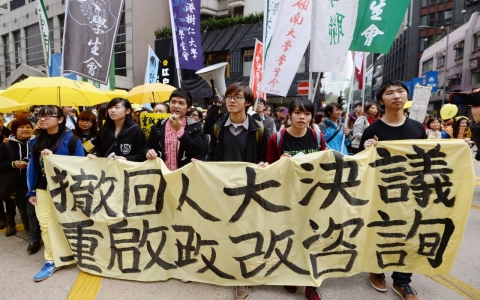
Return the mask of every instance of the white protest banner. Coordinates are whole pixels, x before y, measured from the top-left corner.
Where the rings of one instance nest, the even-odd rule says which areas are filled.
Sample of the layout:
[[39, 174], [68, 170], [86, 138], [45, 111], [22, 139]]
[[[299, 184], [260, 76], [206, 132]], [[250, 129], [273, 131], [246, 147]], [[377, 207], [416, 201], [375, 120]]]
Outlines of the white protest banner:
[[321, 0], [316, 3], [316, 11], [313, 12], [312, 25], [312, 38], [310, 46], [310, 72], [334, 72], [343, 70], [347, 56], [348, 50], [352, 41], [357, 19], [358, 5], [358, 0]]
[[286, 96], [302, 59], [306, 49], [309, 43], [311, 30], [311, 10], [312, 6], [310, 0], [285, 0], [280, 3], [280, 8], [277, 22], [273, 31], [272, 41], [268, 46], [267, 56], [265, 57], [264, 64], [265, 65], [261, 91], [281, 96]]
[[432, 88], [431, 86], [422, 86], [417, 84], [414, 88], [414, 95], [412, 101], [412, 106], [409, 112], [409, 118], [417, 121], [423, 124], [426, 113], [428, 104], [431, 96], [431, 92]]

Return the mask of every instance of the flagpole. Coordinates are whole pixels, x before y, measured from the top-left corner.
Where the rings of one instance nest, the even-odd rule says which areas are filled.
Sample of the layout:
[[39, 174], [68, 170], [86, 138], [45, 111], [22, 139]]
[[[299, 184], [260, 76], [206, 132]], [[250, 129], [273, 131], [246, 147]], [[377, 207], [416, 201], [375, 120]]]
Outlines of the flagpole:
[[179, 62], [177, 44], [176, 33], [176, 29], [173, 14], [172, 0], [168, 0], [169, 4], [170, 15], [172, 27], [172, 37], [174, 48], [174, 55], [177, 73], [178, 84], [178, 88], [181, 88], [181, 77], [180, 66]]
[[[355, 68], [355, 62], [354, 64], [354, 71], [351, 77], [351, 82], [350, 87], [349, 96], [347, 104], [347, 110], [346, 114], [345, 125], [344, 127], [348, 127], [348, 121], [350, 109], [351, 104], [353, 96], [353, 87], [356, 69]], [[341, 153], [343, 153], [343, 151], [345, 143], [345, 133], [343, 136], [342, 142]]]
[[36, 0], [36, 6], [38, 18], [39, 20], [40, 34], [42, 38], [42, 43], [45, 61], [46, 73], [47, 77], [50, 77], [49, 70], [51, 57], [50, 40], [48, 24], [48, 18], [43, 0]]
[[[363, 52], [362, 69], [362, 106], [362, 111], [365, 103], [365, 99], [366, 81], [366, 59], [367, 53], [365, 52]], [[374, 69], [373, 71], [375, 71]]]
[[319, 81], [321, 77], [321, 72], [318, 72], [318, 76], [317, 77], [315, 86], [313, 88], [312, 101], [313, 103], [314, 101], [314, 99], [316, 95], [316, 91], [319, 83]]

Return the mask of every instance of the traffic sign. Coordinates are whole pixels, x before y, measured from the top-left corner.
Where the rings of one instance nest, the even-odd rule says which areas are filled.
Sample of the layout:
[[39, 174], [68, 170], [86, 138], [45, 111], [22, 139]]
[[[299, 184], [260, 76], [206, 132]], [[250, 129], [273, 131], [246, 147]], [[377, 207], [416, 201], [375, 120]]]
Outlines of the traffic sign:
[[303, 95], [308, 95], [309, 89], [309, 82], [307, 81], [301, 81], [297, 86], [297, 90], [298, 94]]

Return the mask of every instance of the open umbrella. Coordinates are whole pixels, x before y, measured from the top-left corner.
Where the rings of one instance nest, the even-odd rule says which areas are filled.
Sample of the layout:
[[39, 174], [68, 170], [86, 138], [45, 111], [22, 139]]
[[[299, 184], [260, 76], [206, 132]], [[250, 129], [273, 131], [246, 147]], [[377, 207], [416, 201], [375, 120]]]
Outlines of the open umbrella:
[[110, 100], [116, 98], [125, 98], [127, 94], [127, 92], [126, 90], [116, 89], [113, 91], [105, 90], [101, 90], [101, 92], [105, 94]]
[[125, 98], [132, 103], [142, 104], [164, 102], [168, 100], [170, 95], [176, 88], [172, 86], [160, 83], [148, 83], [143, 85], [137, 86], [128, 92]]
[[9, 87], [2, 94], [2, 96], [12, 99], [20, 103], [25, 103], [45, 105], [74, 106], [91, 106], [109, 101], [110, 99], [93, 85], [87, 82], [78, 81], [62, 77], [28, 77], [28, 78]]
[[30, 106], [32, 105], [28, 103], [19, 103], [13, 100], [3, 96], [0, 96], [0, 112], [10, 112], [18, 110], [22, 110]]
[[412, 105], [413, 101], [411, 100], [410, 100], [406, 102], [404, 106], [404, 109], [408, 109], [412, 107]]

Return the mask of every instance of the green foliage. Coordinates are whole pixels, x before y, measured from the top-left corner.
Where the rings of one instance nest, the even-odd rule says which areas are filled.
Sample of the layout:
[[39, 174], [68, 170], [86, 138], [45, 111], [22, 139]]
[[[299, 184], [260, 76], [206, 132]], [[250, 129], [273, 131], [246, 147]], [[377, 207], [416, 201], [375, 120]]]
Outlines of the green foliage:
[[162, 39], [171, 38], [172, 36], [172, 31], [171, 27], [161, 27], [154, 31], [154, 33], [156, 37], [156, 39]]
[[[202, 32], [228, 28], [239, 26], [259, 23], [263, 22], [263, 12], [259, 13], [254, 13], [246, 16], [230, 17], [223, 18], [219, 19], [209, 18], [202, 21], [200, 26]], [[172, 29], [169, 27], [163, 27], [158, 29], [154, 32], [157, 39], [163, 39], [172, 37]]]

